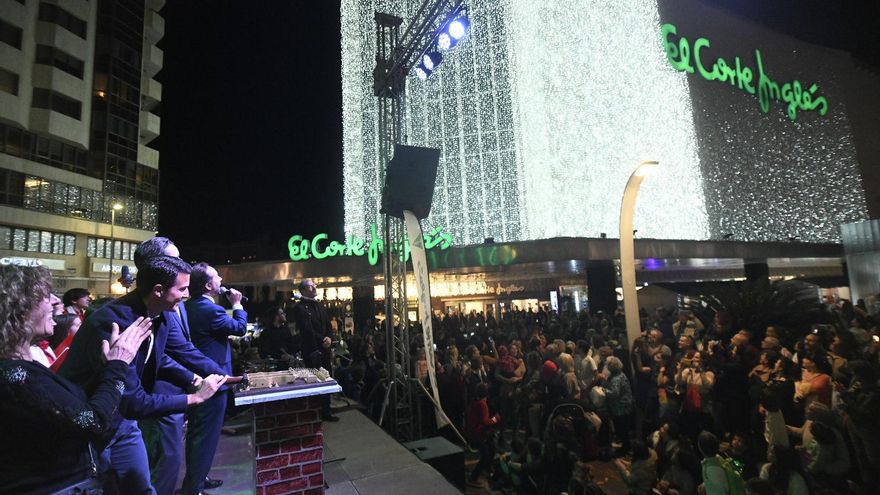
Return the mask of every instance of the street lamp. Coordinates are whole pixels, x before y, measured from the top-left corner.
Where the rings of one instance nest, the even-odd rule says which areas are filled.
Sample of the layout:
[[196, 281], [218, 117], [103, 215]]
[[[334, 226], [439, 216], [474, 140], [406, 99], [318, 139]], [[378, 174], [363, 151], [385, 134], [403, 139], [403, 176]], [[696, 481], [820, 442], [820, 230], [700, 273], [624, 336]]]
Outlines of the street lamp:
[[629, 178], [624, 191], [620, 213], [620, 267], [626, 327], [629, 350], [633, 349], [634, 342], [641, 334], [638, 304], [635, 283], [634, 250], [634, 240], [633, 217], [637, 194], [643, 178], [655, 172], [659, 164], [655, 161], [642, 161]]
[[114, 233], [116, 212], [122, 209], [123, 205], [117, 202], [117, 203], [112, 204], [111, 211], [111, 222], [110, 245], [110, 265], [108, 277], [108, 293], [112, 293], [113, 277], [113, 266], [115, 246], [115, 240]]

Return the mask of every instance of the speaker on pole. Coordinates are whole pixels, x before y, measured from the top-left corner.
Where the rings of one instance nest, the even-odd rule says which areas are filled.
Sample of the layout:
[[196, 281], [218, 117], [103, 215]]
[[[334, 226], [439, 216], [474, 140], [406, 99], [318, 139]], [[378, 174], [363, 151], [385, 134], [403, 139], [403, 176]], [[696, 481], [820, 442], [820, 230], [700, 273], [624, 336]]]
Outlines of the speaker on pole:
[[429, 215], [432, 202], [440, 151], [439, 149], [403, 145], [395, 144], [394, 155], [387, 165], [385, 181], [382, 197], [382, 208], [381, 212], [402, 219], [404, 210], [412, 211], [418, 219], [424, 219]]

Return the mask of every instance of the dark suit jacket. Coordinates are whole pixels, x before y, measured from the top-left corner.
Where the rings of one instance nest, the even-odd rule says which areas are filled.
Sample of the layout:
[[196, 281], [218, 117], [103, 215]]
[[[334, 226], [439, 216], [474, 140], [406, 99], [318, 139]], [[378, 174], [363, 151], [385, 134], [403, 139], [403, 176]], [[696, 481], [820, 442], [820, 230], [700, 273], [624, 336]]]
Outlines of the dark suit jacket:
[[[224, 370], [212, 360], [206, 357], [203, 353], [193, 346], [186, 315], [185, 304], [179, 304], [180, 315], [175, 311], [169, 311], [164, 314], [169, 322], [174, 322], [174, 325], [169, 325], [169, 333], [166, 345], [166, 355], [175, 356], [183, 355], [192, 357], [197, 356], [195, 360], [182, 357], [181, 361], [193, 363], [196, 367], [192, 370], [204, 377], [210, 374], [225, 374]], [[172, 360], [168, 366], [160, 369], [158, 378], [151, 392], [162, 394], [182, 394], [191, 382], [181, 383], [176, 381], [177, 373], [169, 370], [178, 364]]]
[[[183, 337], [176, 323], [164, 314], [153, 323], [153, 348], [148, 361], [147, 356], [150, 340], [143, 343], [136, 357], [129, 366], [126, 376], [125, 390], [120, 406], [121, 415], [129, 419], [138, 419], [161, 416], [171, 413], [182, 412], [187, 408], [186, 395], [165, 395], [152, 393], [159, 376], [180, 384], [191, 383], [194, 373], [177, 363], [175, 358], [190, 368], [206, 374], [222, 371], [211, 361], [193, 349], [188, 350], [186, 345], [173, 341]], [[113, 321], [123, 331], [140, 316], [147, 316], [147, 310], [141, 297], [136, 293], [131, 293], [103, 306], [87, 317], [85, 322], [74, 338], [64, 364], [58, 369], [58, 374], [74, 382], [91, 394], [101, 375], [103, 360], [100, 341], [109, 340]]]
[[[303, 298], [293, 308], [294, 321], [300, 333], [300, 344], [303, 358], [308, 366], [316, 368], [320, 364], [329, 370], [330, 362], [330, 351], [323, 347], [322, 341], [326, 337], [332, 338], [332, 331], [328, 314], [322, 305], [317, 301]], [[316, 350], [321, 351], [322, 356], [321, 363], [317, 363], [311, 356]]]
[[218, 364], [227, 375], [231, 375], [232, 371], [231, 347], [228, 339], [229, 335], [244, 336], [247, 329], [247, 313], [243, 310], [235, 309], [231, 318], [222, 307], [214, 303], [206, 297], [200, 296], [189, 299], [185, 304], [188, 317], [188, 323], [194, 345], [203, 353]]

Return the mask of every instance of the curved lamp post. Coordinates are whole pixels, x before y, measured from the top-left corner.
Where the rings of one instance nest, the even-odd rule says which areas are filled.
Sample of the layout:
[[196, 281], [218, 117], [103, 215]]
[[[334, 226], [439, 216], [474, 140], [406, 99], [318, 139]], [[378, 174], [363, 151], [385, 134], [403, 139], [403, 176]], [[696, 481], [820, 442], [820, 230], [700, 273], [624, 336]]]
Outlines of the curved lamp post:
[[620, 233], [619, 237], [620, 249], [620, 268], [627, 335], [629, 350], [633, 349], [633, 341], [641, 335], [638, 303], [635, 284], [633, 225], [633, 217], [637, 194], [644, 177], [652, 174], [660, 164], [656, 161], [642, 161], [629, 178], [624, 191], [620, 213]]
[[114, 261], [115, 241], [114, 230], [116, 213], [123, 208], [122, 204], [116, 202], [111, 205], [111, 220], [110, 243], [110, 265], [108, 277], [108, 293], [113, 294], [113, 275]]

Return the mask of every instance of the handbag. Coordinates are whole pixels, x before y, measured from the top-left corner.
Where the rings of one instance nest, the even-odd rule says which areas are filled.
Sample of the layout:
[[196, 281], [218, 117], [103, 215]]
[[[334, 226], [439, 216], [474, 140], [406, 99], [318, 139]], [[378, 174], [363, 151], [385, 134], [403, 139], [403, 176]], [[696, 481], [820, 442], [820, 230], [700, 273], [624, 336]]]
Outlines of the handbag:
[[589, 393], [589, 397], [591, 402], [595, 408], [601, 408], [605, 407], [606, 402], [605, 389], [599, 386], [593, 386]]
[[696, 386], [696, 384], [689, 384], [687, 389], [682, 407], [685, 412], [702, 412], [702, 399]]

